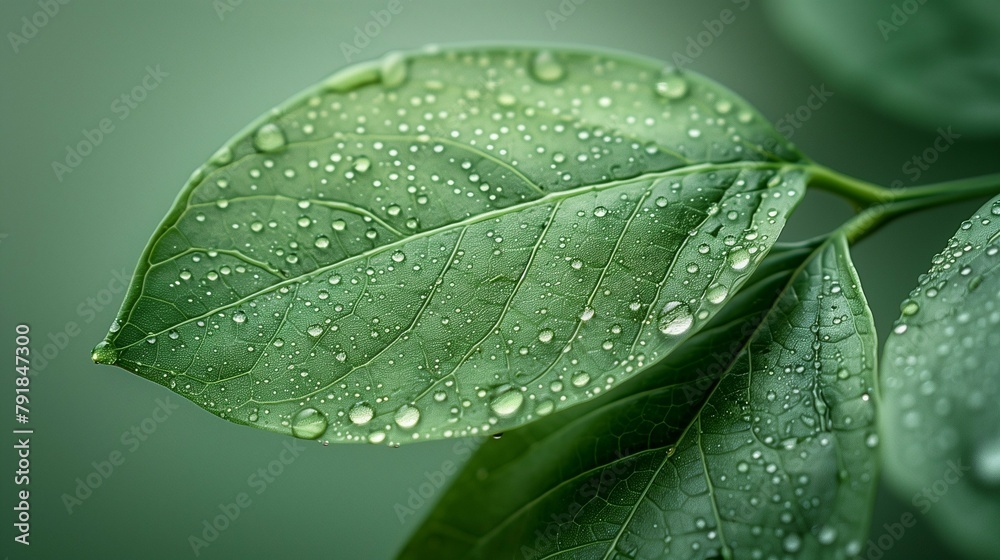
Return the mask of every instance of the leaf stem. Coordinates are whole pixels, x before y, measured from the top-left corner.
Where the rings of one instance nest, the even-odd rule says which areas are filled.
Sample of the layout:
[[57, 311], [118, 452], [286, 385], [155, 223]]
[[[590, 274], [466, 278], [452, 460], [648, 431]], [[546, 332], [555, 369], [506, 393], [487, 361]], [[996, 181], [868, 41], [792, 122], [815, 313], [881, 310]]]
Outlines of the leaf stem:
[[857, 215], [839, 228], [852, 244], [872, 233], [896, 217], [949, 203], [1000, 193], [1000, 173], [949, 181], [917, 187], [902, 189], [890, 189], [850, 177], [818, 165], [807, 167], [809, 186], [837, 194], [851, 201], [858, 211]]
[[862, 208], [869, 205], [885, 203], [893, 198], [893, 190], [848, 176], [819, 165], [812, 165], [806, 168], [808, 175], [808, 186], [836, 194], [848, 199], [858, 207]]

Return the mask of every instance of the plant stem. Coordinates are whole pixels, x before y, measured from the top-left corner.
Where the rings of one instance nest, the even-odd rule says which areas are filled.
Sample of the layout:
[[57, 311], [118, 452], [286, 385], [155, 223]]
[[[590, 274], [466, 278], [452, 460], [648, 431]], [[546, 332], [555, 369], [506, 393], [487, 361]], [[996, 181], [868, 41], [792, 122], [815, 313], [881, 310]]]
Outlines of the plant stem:
[[834, 193], [848, 199], [857, 206], [863, 207], [873, 204], [885, 203], [892, 199], [893, 191], [883, 187], [847, 176], [822, 166], [812, 165], [807, 168], [808, 178], [808, 186]]
[[949, 181], [906, 189], [890, 189], [853, 178], [818, 165], [807, 167], [809, 186], [837, 194], [852, 201], [859, 213], [840, 228], [850, 244], [859, 241], [896, 217], [949, 203], [1000, 193], [1000, 173], [965, 179]]

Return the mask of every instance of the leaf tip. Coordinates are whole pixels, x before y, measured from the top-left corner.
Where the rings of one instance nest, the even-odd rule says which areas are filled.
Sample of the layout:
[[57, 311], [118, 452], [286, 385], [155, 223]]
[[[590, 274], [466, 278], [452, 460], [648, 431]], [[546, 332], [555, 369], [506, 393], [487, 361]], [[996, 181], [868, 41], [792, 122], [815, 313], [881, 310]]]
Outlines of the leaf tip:
[[112, 346], [109, 341], [105, 340], [94, 347], [91, 357], [94, 362], [98, 364], [113, 365], [116, 363], [118, 356], [118, 350]]

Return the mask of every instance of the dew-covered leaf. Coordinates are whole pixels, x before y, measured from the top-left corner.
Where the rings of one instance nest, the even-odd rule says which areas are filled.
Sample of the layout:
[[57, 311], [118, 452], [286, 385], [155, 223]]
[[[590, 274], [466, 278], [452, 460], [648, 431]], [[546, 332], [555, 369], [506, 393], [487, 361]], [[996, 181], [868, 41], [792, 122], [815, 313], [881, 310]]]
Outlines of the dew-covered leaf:
[[845, 91], [897, 118], [929, 128], [951, 125], [960, 133], [996, 135], [1000, 130], [1000, 26], [1000, 13], [994, 0], [951, 0], [944, 2], [877, 0], [797, 0], [793, 1], [773, 1], [767, 4], [779, 31], [812, 62], [834, 91]]
[[746, 279], [772, 245], [804, 190], [804, 159], [743, 101], [709, 80], [645, 59], [598, 52], [499, 47], [439, 49], [393, 56], [343, 72], [275, 110], [240, 134], [194, 174], [143, 255], [119, 317], [93, 356], [165, 385], [230, 421], [323, 441], [399, 442], [502, 431], [594, 397], [660, 359], [706, 323]]
[[875, 334], [873, 322], [842, 237], [815, 248], [771, 254], [742, 292], [703, 330], [668, 357], [608, 395], [485, 442], [400, 554], [402, 558], [579, 559], [851, 558], [861, 552], [876, 486]]
[[883, 374], [884, 400], [882, 423], [885, 437], [884, 456], [887, 477], [921, 513], [928, 513], [942, 526], [941, 534], [962, 550], [992, 558], [1000, 547], [1000, 405], [1000, 216], [1000, 196], [983, 206], [970, 220], [964, 222], [943, 251], [933, 258], [931, 270], [920, 278], [918, 286], [901, 306], [901, 316], [885, 345]]

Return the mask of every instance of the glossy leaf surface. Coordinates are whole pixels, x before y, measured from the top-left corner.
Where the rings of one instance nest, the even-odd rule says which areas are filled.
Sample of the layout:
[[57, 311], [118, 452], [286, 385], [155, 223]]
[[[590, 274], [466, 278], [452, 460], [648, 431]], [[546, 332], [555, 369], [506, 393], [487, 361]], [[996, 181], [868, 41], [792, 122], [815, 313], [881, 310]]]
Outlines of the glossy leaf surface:
[[801, 157], [741, 99], [703, 77], [671, 70], [654, 61], [598, 52], [482, 46], [390, 55], [380, 62], [349, 69], [275, 110], [228, 144], [194, 175], [147, 247], [118, 319], [93, 357], [161, 383], [227, 420], [303, 437], [335, 441], [399, 442], [502, 431], [596, 396], [659, 360], [704, 325], [742, 284], [769, 249], [804, 190]]
[[482, 446], [401, 554], [401, 558], [570, 558], [574, 559], [850, 558], [862, 551], [876, 485], [875, 335], [873, 322], [843, 239], [834, 239], [813, 251], [796, 250], [768, 257], [754, 279], [716, 319], [682, 348], [628, 384], [599, 399], [514, 431]]
[[901, 308], [902, 315], [885, 346], [883, 382], [885, 393], [883, 424], [885, 435], [885, 462], [888, 478], [921, 513], [928, 513], [942, 526], [941, 534], [961, 549], [990, 558], [1000, 546], [1000, 450], [1000, 293], [1000, 196], [985, 205], [956, 232]]

